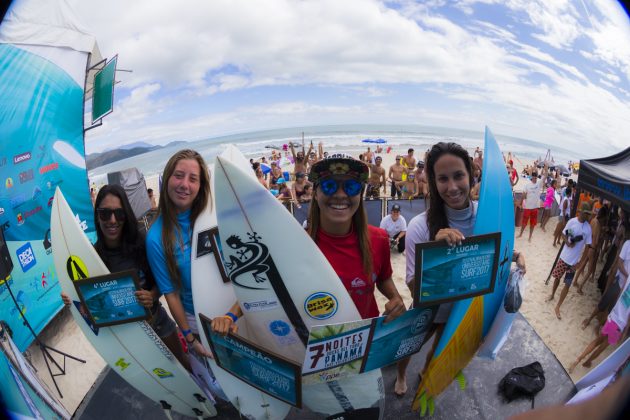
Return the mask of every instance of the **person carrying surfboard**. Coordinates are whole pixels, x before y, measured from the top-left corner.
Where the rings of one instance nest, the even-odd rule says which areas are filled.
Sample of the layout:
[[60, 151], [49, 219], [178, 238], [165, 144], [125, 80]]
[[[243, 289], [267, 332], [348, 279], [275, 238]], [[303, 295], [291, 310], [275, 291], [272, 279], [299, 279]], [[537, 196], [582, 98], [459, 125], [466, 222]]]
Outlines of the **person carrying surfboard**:
[[189, 347], [199, 354], [211, 358], [211, 353], [203, 347], [198, 338], [198, 329], [195, 319], [191, 286], [191, 242], [193, 226], [197, 218], [211, 201], [210, 179], [208, 169], [202, 156], [196, 151], [185, 149], [175, 153], [166, 164], [163, 174], [164, 181], [161, 186], [158, 208], [158, 216], [149, 230], [146, 241], [147, 255], [159, 289], [164, 295], [171, 313], [182, 333]]
[[[472, 235], [476, 219], [478, 203], [470, 199], [470, 192], [473, 185], [473, 164], [467, 151], [458, 144], [441, 142], [432, 146], [426, 157], [426, 171], [429, 193], [429, 205], [426, 211], [414, 217], [409, 223], [406, 236], [406, 280], [408, 287], [413, 288], [415, 269], [415, 244], [431, 241], [445, 241], [452, 246], [459, 244], [467, 236]], [[439, 341], [453, 304], [440, 305], [432, 326], [425, 336], [425, 343], [435, 334], [433, 346], [427, 355], [423, 373], [427, 368]], [[400, 360], [394, 392], [401, 397], [407, 392], [406, 371], [410, 358]], [[525, 272], [525, 262], [522, 253], [514, 252], [512, 260]]]
[[[326, 158], [316, 163], [309, 172], [309, 181], [313, 183], [314, 193], [309, 212], [308, 223], [308, 232], [333, 268], [352, 298], [362, 318], [378, 317], [379, 313], [374, 293], [375, 286], [387, 299], [384, 314], [388, 316], [387, 322], [393, 320], [405, 312], [405, 307], [392, 279], [389, 238], [387, 232], [383, 229], [368, 225], [362, 197], [369, 174], [369, 168], [365, 163], [345, 154], [332, 154]], [[214, 318], [210, 327], [218, 334], [237, 333], [236, 321], [243, 313], [237, 301], [225, 316]]]
[[[124, 189], [118, 185], [105, 185], [99, 191], [95, 199], [94, 219], [96, 228], [97, 240], [93, 246], [107, 267], [112, 272], [118, 272], [130, 269], [134, 269], [138, 271], [141, 289], [135, 293], [137, 301], [150, 310], [151, 316], [148, 323], [185, 368], [190, 369], [190, 365], [185, 356], [177, 335], [176, 326], [159, 302], [160, 293], [147, 259], [144, 236], [140, 233], [136, 219]], [[64, 303], [67, 307], [72, 303], [70, 297], [62, 291], [61, 296]]]
[[374, 294], [375, 286], [388, 299], [384, 312], [390, 321], [405, 312], [404, 304], [393, 282], [390, 255], [389, 237], [385, 230], [368, 225], [362, 197], [369, 174], [369, 168], [365, 163], [345, 154], [333, 154], [311, 167], [308, 178], [314, 184], [314, 194], [309, 213], [309, 234], [332, 266], [352, 298], [362, 318], [378, 317], [379, 313]]

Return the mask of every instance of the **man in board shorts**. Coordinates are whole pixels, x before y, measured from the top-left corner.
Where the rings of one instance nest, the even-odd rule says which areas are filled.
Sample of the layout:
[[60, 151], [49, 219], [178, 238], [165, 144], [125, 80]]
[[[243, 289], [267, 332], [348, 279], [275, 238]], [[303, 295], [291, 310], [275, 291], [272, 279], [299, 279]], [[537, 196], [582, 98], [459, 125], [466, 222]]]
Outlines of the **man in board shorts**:
[[564, 286], [561, 292], [559, 300], [555, 308], [555, 313], [558, 319], [561, 319], [560, 308], [569, 290], [575, 274], [575, 269], [581, 259], [582, 253], [586, 246], [590, 246], [592, 242], [592, 233], [588, 218], [592, 213], [590, 204], [586, 202], [581, 205], [578, 211], [578, 215], [568, 221], [562, 233], [562, 237], [565, 243], [557, 262], [552, 271], [552, 275], [554, 278], [552, 293], [548, 301], [553, 300], [562, 275], [565, 275]]
[[531, 176], [531, 181], [524, 186], [521, 206], [524, 209], [523, 214], [520, 233], [518, 237], [521, 237], [528, 223], [530, 223], [530, 228], [528, 241], [531, 242], [532, 234], [535, 226], [537, 222], [542, 180], [538, 179], [538, 174], [534, 171]]

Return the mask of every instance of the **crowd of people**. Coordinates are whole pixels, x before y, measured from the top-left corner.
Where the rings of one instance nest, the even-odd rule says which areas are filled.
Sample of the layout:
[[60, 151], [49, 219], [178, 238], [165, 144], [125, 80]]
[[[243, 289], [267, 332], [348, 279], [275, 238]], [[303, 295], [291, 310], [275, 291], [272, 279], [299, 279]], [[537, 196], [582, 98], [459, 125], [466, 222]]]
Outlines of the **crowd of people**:
[[[364, 319], [380, 315], [374, 294], [377, 288], [387, 299], [383, 313], [390, 321], [403, 314], [406, 308], [392, 278], [391, 250], [405, 255], [407, 284], [410, 288], [415, 274], [415, 245], [426, 241], [443, 241], [454, 246], [473, 233], [477, 212], [483, 164], [483, 150], [477, 149], [471, 157], [466, 149], [455, 143], [436, 143], [424, 155], [424, 159], [416, 161], [412, 147], [386, 170], [382, 165], [381, 149], [374, 153], [370, 148], [357, 159], [349, 155], [324, 152], [321, 142], [315, 151], [312, 143], [298, 151], [292, 143], [285, 153], [273, 151], [270, 157], [250, 161], [259, 183], [281, 200], [310, 204], [306, 231], [330, 263]], [[211, 203], [212, 192], [206, 164], [201, 156], [193, 150], [181, 150], [171, 157], [164, 169], [155, 219], [145, 237], [139, 233], [128, 201], [121, 187], [105, 186], [94, 199], [98, 241], [95, 247], [109, 269], [135, 268], [142, 273], [142, 290], [136, 294], [138, 300], [153, 312], [152, 326], [185, 367], [189, 367], [176, 336], [177, 328], [192, 351], [211, 358], [199, 339], [199, 327], [195, 321], [191, 285], [191, 236], [195, 220]], [[619, 308], [619, 296], [627, 295], [630, 266], [630, 223], [626, 214], [609, 203], [586, 195], [579, 197], [577, 217], [570, 218], [576, 191], [572, 180], [558, 179], [548, 165], [543, 165], [540, 179], [537, 170], [529, 171], [521, 199], [516, 204], [524, 209], [520, 234], [530, 225], [529, 240], [538, 222], [538, 210], [543, 209], [541, 228], [543, 232], [551, 219], [551, 210], [556, 191], [561, 194], [560, 213], [554, 234], [554, 245], [565, 244], [553, 269], [554, 280], [550, 300], [554, 300], [562, 275], [565, 283], [554, 311], [560, 320], [560, 308], [573, 282], [579, 294], [587, 281], [595, 279], [597, 259], [607, 262], [600, 276], [603, 297], [592, 316], [583, 323], [584, 329], [595, 317], [602, 325], [601, 334], [577, 359], [600, 354], [606, 344], [614, 344], [628, 334], [627, 307]], [[395, 203], [378, 228], [368, 224], [363, 200], [385, 196], [402, 199], [421, 197], [428, 201], [427, 210], [412, 217], [409, 222], [402, 216], [400, 206]], [[211, 328], [220, 333], [236, 332], [236, 320], [244, 315], [238, 301], [226, 314], [213, 320]], [[426, 369], [450, 312], [452, 305], [442, 304], [424, 343], [435, 336], [425, 364]], [[400, 396], [407, 391], [406, 371], [408, 359], [399, 363], [394, 392]], [[507, 172], [513, 187], [519, 179], [510, 156], [505, 158]], [[513, 261], [525, 272], [525, 255], [515, 251]], [[291, 157], [294, 169], [289, 173], [281, 169], [280, 160]], [[173, 319], [169, 318], [157, 298], [163, 295]], [[263, 164], [271, 169], [265, 174]], [[577, 282], [584, 272], [582, 284]]]

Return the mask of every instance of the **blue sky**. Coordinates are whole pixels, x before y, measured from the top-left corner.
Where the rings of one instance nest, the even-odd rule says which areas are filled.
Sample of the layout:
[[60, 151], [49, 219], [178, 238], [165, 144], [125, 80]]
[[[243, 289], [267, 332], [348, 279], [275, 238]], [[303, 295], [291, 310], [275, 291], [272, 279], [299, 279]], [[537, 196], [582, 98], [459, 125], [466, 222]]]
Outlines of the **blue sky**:
[[118, 66], [133, 73], [118, 73], [115, 97], [115, 112], [104, 120], [104, 125], [85, 134], [88, 154], [135, 141], [164, 144], [174, 140], [195, 140], [227, 134], [276, 128], [336, 124], [415, 124], [481, 130], [487, 124], [496, 133], [592, 151], [594, 157], [630, 146], [630, 21], [618, 2], [606, 0], [499, 0], [421, 1], [328, 0], [314, 1], [262, 0], [188, 0], [166, 3], [144, 0], [74, 1], [77, 14], [96, 37], [104, 57], [119, 55]]

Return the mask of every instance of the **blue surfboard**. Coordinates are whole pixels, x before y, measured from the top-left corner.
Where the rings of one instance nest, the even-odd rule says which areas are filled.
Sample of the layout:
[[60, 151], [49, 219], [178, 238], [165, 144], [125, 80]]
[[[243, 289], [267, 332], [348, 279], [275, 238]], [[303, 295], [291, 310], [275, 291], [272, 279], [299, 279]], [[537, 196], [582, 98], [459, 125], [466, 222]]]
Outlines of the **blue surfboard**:
[[474, 356], [490, 328], [499, 308], [502, 303], [509, 274], [514, 242], [514, 212], [511, 186], [500, 149], [488, 127], [485, 131], [483, 171], [478, 210], [474, 230], [475, 235], [501, 231], [500, 256], [494, 292], [485, 295], [459, 301], [455, 303], [428, 369], [418, 389], [413, 405], [414, 411], [421, 407], [423, 399], [438, 396]]

